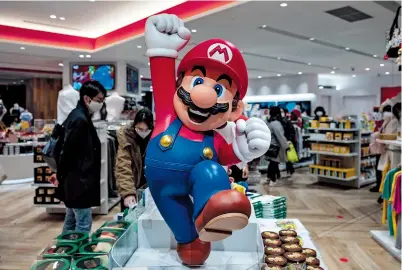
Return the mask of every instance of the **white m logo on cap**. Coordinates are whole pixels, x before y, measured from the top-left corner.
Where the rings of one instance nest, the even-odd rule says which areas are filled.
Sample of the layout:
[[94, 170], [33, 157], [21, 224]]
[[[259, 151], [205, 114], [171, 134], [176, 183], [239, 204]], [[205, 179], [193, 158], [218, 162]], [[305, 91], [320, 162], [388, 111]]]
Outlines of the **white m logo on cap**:
[[227, 45], [220, 43], [215, 43], [210, 46], [207, 53], [209, 58], [217, 60], [227, 64], [232, 60], [233, 54], [231, 50]]

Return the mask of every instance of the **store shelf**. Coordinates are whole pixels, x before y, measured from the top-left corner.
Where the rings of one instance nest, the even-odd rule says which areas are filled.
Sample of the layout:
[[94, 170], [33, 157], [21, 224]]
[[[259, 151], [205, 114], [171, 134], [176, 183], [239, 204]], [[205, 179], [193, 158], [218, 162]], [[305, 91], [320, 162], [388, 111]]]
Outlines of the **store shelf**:
[[55, 188], [55, 186], [53, 184], [49, 183], [41, 184], [37, 183], [33, 183], [32, 186], [37, 187], [51, 187]]
[[330, 176], [319, 175], [317, 174], [312, 174], [318, 177], [329, 179], [337, 180], [342, 181], [351, 181], [356, 179], [359, 177], [355, 176], [347, 178], [342, 178]]
[[59, 203], [61, 204], [34, 204], [35, 207], [49, 208], [64, 209], [65, 207], [64, 203]]
[[360, 142], [357, 140], [329, 140], [321, 139], [323, 140], [317, 139], [310, 139], [307, 141], [320, 142], [332, 143], [347, 144], [352, 144]]
[[390, 236], [388, 231], [375, 230], [371, 230], [370, 232], [374, 240], [380, 244], [383, 247], [393, 256], [398, 260], [401, 261], [401, 250], [395, 248], [395, 239], [391, 236]]
[[377, 139], [376, 141], [379, 143], [389, 145], [395, 146], [402, 147], [402, 141], [400, 140], [385, 140]]
[[360, 130], [358, 129], [348, 129], [332, 128], [310, 128], [307, 130], [318, 131], [331, 131], [348, 132], [355, 132]]
[[312, 151], [309, 153], [314, 154], [330, 155], [333, 156], [340, 156], [347, 157], [358, 156], [358, 154], [356, 153], [350, 153], [346, 154], [330, 152], [318, 151]]

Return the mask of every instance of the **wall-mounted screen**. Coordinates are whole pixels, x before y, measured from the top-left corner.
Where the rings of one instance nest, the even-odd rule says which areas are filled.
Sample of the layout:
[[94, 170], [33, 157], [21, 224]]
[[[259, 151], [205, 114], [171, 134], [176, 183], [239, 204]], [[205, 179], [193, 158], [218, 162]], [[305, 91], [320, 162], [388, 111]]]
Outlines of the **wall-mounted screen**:
[[265, 119], [267, 116], [269, 112], [269, 108], [273, 106], [276, 106], [276, 102], [247, 102], [247, 104], [245, 108], [245, 113], [247, 117], [257, 117]]
[[72, 64], [72, 85], [74, 89], [79, 90], [84, 83], [90, 80], [96, 80], [104, 86], [106, 90], [113, 90], [115, 87], [115, 66], [110, 64], [99, 64], [95, 65], [81, 64]]
[[127, 93], [139, 94], [139, 74], [138, 69], [135, 68], [129, 65], [128, 64], [126, 68], [127, 76], [127, 90], [126, 88]]
[[297, 105], [301, 107], [300, 108], [301, 112], [306, 112], [309, 117], [311, 114], [311, 101], [281, 101], [277, 103], [280, 108], [285, 108], [290, 112], [294, 109], [295, 109]]

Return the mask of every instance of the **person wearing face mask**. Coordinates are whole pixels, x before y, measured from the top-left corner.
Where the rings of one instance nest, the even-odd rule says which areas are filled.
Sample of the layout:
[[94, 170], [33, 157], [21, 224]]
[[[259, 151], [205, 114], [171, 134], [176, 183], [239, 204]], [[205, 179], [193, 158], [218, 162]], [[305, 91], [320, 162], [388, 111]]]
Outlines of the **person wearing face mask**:
[[64, 132], [64, 141], [58, 165], [57, 174], [53, 174], [49, 181], [56, 186], [56, 198], [64, 202], [66, 209], [66, 214], [63, 228], [63, 232], [70, 231], [90, 232], [92, 225], [92, 216], [91, 207], [100, 206], [100, 179], [101, 157], [101, 144], [95, 128], [91, 119], [93, 114], [99, 111], [102, 107], [106, 92], [105, 88], [98, 81], [88, 81], [81, 86], [80, 93], [80, 98], [76, 107], [68, 116], [63, 124]]
[[315, 115], [314, 120], [315, 120], [319, 121], [320, 119], [320, 117], [325, 117], [327, 116], [326, 113], [325, 109], [321, 106], [320, 106], [316, 107], [316, 108], [314, 112]]
[[145, 153], [154, 125], [153, 113], [147, 108], [142, 108], [135, 116], [133, 123], [119, 130], [117, 134], [118, 142], [119, 145], [117, 155], [115, 172], [117, 184], [120, 195], [122, 198], [122, 211], [127, 207], [136, 203], [136, 190], [144, 186], [146, 183], [144, 172], [144, 165]]

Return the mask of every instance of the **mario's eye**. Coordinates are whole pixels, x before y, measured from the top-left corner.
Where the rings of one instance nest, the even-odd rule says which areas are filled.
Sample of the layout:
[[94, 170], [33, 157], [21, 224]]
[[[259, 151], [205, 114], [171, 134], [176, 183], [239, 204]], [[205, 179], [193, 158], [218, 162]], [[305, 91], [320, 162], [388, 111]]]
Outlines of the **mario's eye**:
[[217, 84], [214, 86], [214, 90], [216, 91], [218, 97], [221, 97], [224, 93], [226, 90], [226, 89], [223, 85], [219, 84]]
[[204, 79], [203, 78], [198, 76], [194, 76], [192, 79], [190, 86], [191, 89], [196, 86], [204, 83]]

